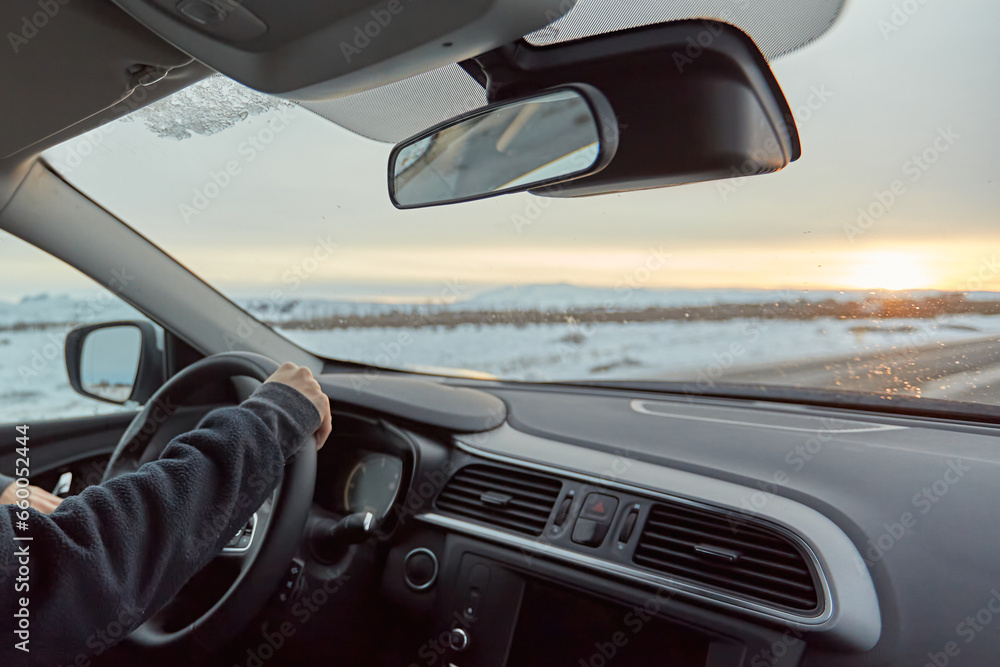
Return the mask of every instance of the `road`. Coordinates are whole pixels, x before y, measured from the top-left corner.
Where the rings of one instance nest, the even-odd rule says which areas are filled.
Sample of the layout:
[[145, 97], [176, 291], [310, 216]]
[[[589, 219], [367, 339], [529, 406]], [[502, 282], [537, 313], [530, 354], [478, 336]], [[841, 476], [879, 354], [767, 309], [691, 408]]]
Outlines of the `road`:
[[971, 402], [1000, 404], [1000, 335], [951, 344], [938, 344], [832, 359], [785, 362], [765, 366], [734, 368], [715, 381], [799, 386], [879, 393], [890, 393]]

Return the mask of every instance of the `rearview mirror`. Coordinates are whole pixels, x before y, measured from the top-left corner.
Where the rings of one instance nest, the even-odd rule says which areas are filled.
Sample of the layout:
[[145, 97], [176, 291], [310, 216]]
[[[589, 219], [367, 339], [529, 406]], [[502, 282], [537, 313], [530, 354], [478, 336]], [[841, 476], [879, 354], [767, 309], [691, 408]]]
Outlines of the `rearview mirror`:
[[389, 190], [393, 205], [402, 209], [467, 201], [561, 183], [598, 172], [610, 162], [617, 148], [618, 125], [611, 106], [598, 90], [590, 86], [573, 84], [550, 89], [519, 99], [491, 105], [449, 120], [398, 144], [389, 155]]
[[162, 382], [162, 371], [154, 326], [145, 321], [123, 321], [84, 326], [74, 329], [67, 335], [65, 345], [67, 373], [73, 389], [83, 395], [109, 403], [120, 404], [131, 402], [142, 404], [151, 396]]

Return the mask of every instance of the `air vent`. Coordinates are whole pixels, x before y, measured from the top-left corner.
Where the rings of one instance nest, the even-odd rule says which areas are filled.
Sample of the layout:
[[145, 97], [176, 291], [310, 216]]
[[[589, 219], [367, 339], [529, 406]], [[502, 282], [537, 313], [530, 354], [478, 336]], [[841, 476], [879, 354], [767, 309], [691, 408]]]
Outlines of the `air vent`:
[[517, 471], [497, 466], [477, 464], [462, 468], [452, 477], [436, 500], [436, 505], [438, 509], [531, 535], [540, 535], [546, 524], [562, 487], [562, 482], [554, 478]]
[[815, 580], [803, 554], [791, 539], [778, 532], [748, 521], [746, 517], [733, 513], [716, 512], [680, 504], [659, 504], [654, 505], [643, 528], [633, 559], [637, 565], [714, 588], [742, 598], [797, 612], [815, 612], [819, 604]]

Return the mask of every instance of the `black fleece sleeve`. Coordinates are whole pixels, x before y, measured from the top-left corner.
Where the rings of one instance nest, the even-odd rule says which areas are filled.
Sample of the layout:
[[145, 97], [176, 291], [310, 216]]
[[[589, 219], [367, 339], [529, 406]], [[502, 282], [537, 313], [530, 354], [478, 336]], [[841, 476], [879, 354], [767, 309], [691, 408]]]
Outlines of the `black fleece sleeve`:
[[[123, 636], [161, 609], [195, 573], [214, 557], [274, 489], [281, 476], [284, 462], [320, 427], [320, 413], [301, 393], [281, 383], [266, 383], [238, 407], [219, 409], [206, 416], [197, 429], [173, 439], [159, 459], [67, 499], [49, 516], [27, 509], [26, 529], [18, 526], [23, 510], [12, 504], [0, 508], [0, 664], [72, 664], [79, 656], [90, 657], [107, 647], [104, 638], [109, 627], [128, 626], [117, 636]], [[20, 650], [18, 630], [26, 601], [29, 641]]]

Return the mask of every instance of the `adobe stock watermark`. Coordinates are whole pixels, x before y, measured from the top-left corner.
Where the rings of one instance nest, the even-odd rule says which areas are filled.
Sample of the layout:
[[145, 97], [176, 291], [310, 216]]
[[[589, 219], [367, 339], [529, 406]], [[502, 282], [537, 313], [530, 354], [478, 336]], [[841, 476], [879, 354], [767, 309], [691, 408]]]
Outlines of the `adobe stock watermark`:
[[727, 4], [717, 19], [710, 20], [706, 19], [702, 20], [703, 29], [695, 36], [686, 38], [687, 46], [681, 51], [674, 51], [672, 55], [673, 62], [679, 73], [683, 73], [685, 69], [703, 55], [725, 29], [724, 24], [733, 22], [734, 15], [743, 10], [750, 0], [734, 0]]
[[949, 152], [961, 137], [950, 126], [946, 128], [938, 128], [935, 138], [923, 150], [910, 156], [900, 167], [901, 177], [890, 182], [884, 190], [873, 191], [873, 200], [867, 205], [858, 208], [855, 222], [846, 222], [843, 226], [844, 233], [851, 242], [867, 233], [877, 221], [889, 214], [894, 207], [909, 191], [910, 186], [919, 182], [947, 152]]
[[61, 664], [67, 667], [89, 667], [93, 664], [91, 658], [98, 658], [112, 648], [129, 634], [145, 620], [145, 611], [139, 608], [126, 605], [119, 608], [103, 626], [95, 629], [87, 638], [85, 642], [87, 649], [76, 654], [72, 660]]
[[194, 188], [189, 202], [183, 202], [178, 205], [178, 212], [183, 221], [188, 224], [208, 208], [224, 191], [230, 187], [238, 176], [243, 173], [244, 168], [251, 163], [276, 140], [279, 135], [286, 131], [290, 124], [299, 114], [284, 106], [270, 112], [266, 126], [249, 136], [237, 146], [236, 153], [239, 159], [229, 159], [221, 169], [209, 171], [207, 178], [203, 184]]
[[879, 19], [876, 24], [879, 31], [882, 36], [884, 41], [888, 41], [892, 36], [900, 31], [922, 9], [932, 0], [903, 0], [902, 2], [894, 3], [888, 16]]
[[[617, 299], [613, 301], [608, 300], [599, 306], [598, 310], [610, 311], [626, 305], [638, 290], [642, 289], [651, 282], [655, 274], [667, 267], [672, 254], [661, 247], [647, 247], [647, 253], [643, 260], [631, 270], [622, 275], [614, 284], [614, 289]], [[559, 361], [564, 363], [576, 357], [601, 323], [596, 321], [582, 322], [573, 317], [567, 317], [566, 323], [568, 331], [555, 342]]]
[[[370, 362], [375, 366], [366, 366], [360, 375], [356, 374], [352, 376], [351, 381], [352, 389], [359, 394], [383, 373], [382, 368], [388, 368], [398, 364], [400, 359], [414, 341], [413, 337], [406, 331], [401, 331], [396, 335], [395, 339], [387, 343], [381, 343], [379, 347], [380, 351]], [[441, 306], [453, 303], [459, 299], [469, 288], [468, 284], [464, 284], [456, 277], [445, 280], [437, 295], [427, 304], [431, 306]], [[421, 315], [409, 327], [417, 329], [427, 315]]]
[[915, 511], [904, 511], [897, 518], [882, 524], [883, 532], [868, 540], [868, 546], [864, 554], [866, 562], [870, 567], [880, 562], [888, 552], [914, 530], [921, 516], [928, 514], [938, 503], [942, 501], [953, 487], [961, 481], [973, 467], [961, 459], [951, 459], [940, 477], [913, 495], [911, 505]]
[[261, 667], [278, 654], [313, 617], [340, 592], [352, 576], [345, 572], [323, 581], [321, 585], [304, 592], [296, 599], [290, 610], [291, 616], [295, 619], [272, 623], [265, 621], [261, 624], [259, 633], [260, 641], [246, 649], [242, 663], [243, 667]]
[[[53, 365], [61, 368], [64, 363], [64, 349], [66, 336], [76, 324], [70, 323], [59, 327], [55, 332], [49, 332], [46, 336], [46, 341], [29, 352], [29, 359], [19, 364], [17, 373], [23, 386], [37, 379]], [[118, 302], [118, 295], [137, 277], [125, 266], [110, 271], [111, 278], [105, 286], [107, 289], [86, 298], [75, 318], [78, 323], [88, 323], [96, 321], [105, 310]]]
[[769, 479], [757, 480], [754, 485], [759, 489], [740, 498], [741, 514], [727, 513], [726, 519], [731, 530], [736, 533], [754, 517], [760, 514], [781, 487], [788, 488], [795, 474], [801, 472], [810, 462], [821, 454], [826, 444], [832, 441], [842, 426], [835, 420], [824, 416], [821, 420], [822, 427], [809, 434], [809, 436], [789, 450], [784, 459], [789, 468], [779, 468], [774, 471]]
[[[961, 644], [955, 640], [951, 640], [945, 643], [941, 650], [927, 653], [927, 660], [922, 667], [947, 667], [952, 663], [952, 659], [961, 654], [963, 646], [970, 644], [994, 622], [1000, 615], [1000, 590], [994, 588], [989, 591], [991, 596], [980, 609], [967, 616], [955, 626], [955, 634], [963, 640]], [[971, 664], [963, 661], [962, 665]]]
[[[406, 6], [403, 0], [388, 0], [382, 8], [373, 8], [369, 12], [370, 19], [361, 24], [355, 26], [351, 42], [341, 41], [339, 46], [345, 61], [349, 63], [376, 40], [390, 24], [394, 18], [403, 12]], [[407, 5], [413, 0], [405, 0]]]
[[[716, 183], [718, 193], [724, 202], [733, 194], [745, 185], [749, 177], [770, 171], [776, 156], [781, 155], [782, 149], [772, 132], [762, 147], [753, 150], [748, 158], [741, 164], [731, 166], [731, 176]], [[794, 112], [796, 124], [800, 127], [809, 122], [818, 111], [824, 107], [829, 100], [836, 96], [825, 84], [811, 86], [807, 97], [803, 103], [795, 107]], [[763, 130], [772, 131], [765, 118], [760, 121]]]
[[781, 663], [794, 650], [801, 650], [803, 632], [789, 625], [786, 630], [779, 638], [775, 640], [766, 648], [761, 650], [752, 656], [749, 662], [749, 667], [772, 667]]
[[[539, 194], [528, 199], [522, 211], [510, 214], [510, 223], [518, 235], [522, 235], [525, 229], [535, 224], [542, 216], [544, 212], [552, 206], [554, 202], [563, 199], [558, 194], [566, 188], [572, 188], [576, 183], [576, 179], [543, 187], [546, 194]], [[591, 153], [580, 150], [571, 155], [564, 163], [567, 168], [562, 174], [569, 175], [583, 172], [591, 167], [600, 155], [596, 153]], [[621, 132], [627, 128], [628, 124], [622, 125], [615, 119], [605, 119], [600, 120], [602, 127], [600, 133], [601, 138], [617, 140]]]
[[59, 14], [62, 7], [68, 4], [72, 0], [37, 0], [36, 5], [38, 11], [22, 16], [17, 32], [11, 31], [7, 32], [7, 38], [15, 55], [33, 39]]
[[[318, 271], [320, 267], [334, 257], [339, 245], [328, 235], [324, 237], [317, 237], [313, 246], [309, 253], [292, 263], [281, 275], [282, 283], [289, 286], [287, 291], [276, 288], [269, 293], [269, 304], [275, 307], [288, 298], [289, 294], [296, 291]], [[252, 337], [257, 330], [264, 325], [249, 314], [244, 313], [238, 316], [232, 327], [224, 330], [223, 335], [229, 351], [241, 349], [243, 344]]]
[[439, 470], [434, 470], [422, 473], [421, 477], [412, 481], [407, 491], [405, 497], [400, 503], [394, 504], [391, 511], [399, 527], [432, 506], [433, 500], [444, 487], [452, 474], [459, 468], [459, 464], [451, 460], [446, 460]]
[[649, 623], [656, 619], [663, 609], [667, 607], [674, 596], [673, 591], [668, 591], [658, 587], [654, 594], [646, 598], [642, 604], [633, 605], [623, 617], [621, 623], [622, 628], [613, 632], [602, 641], [598, 640], [593, 643], [593, 651], [589, 656], [578, 658], [577, 667], [611, 667], [616, 657], [633, 639], [649, 627]]
[[690, 402], [693, 397], [698, 397], [706, 391], [714, 388], [717, 381], [721, 380], [726, 373], [740, 364], [740, 360], [754, 349], [747, 346], [756, 342], [771, 326], [779, 317], [783, 308], [790, 308], [798, 302], [800, 295], [785, 290], [775, 292], [775, 300], [764, 309], [759, 316], [745, 319], [739, 328], [740, 339], [730, 341], [729, 345], [714, 353], [711, 361], [695, 371], [694, 388], [686, 388], [684, 392]]
[[106, 136], [113, 133], [118, 127], [117, 121], [146, 104], [161, 84], [162, 79], [146, 85], [139, 85], [122, 101], [114, 105], [104, 112], [98, 127], [80, 136], [67, 141], [60, 147], [63, 153], [63, 161], [52, 161], [52, 167], [65, 177], [83, 164], [103, 143]]

